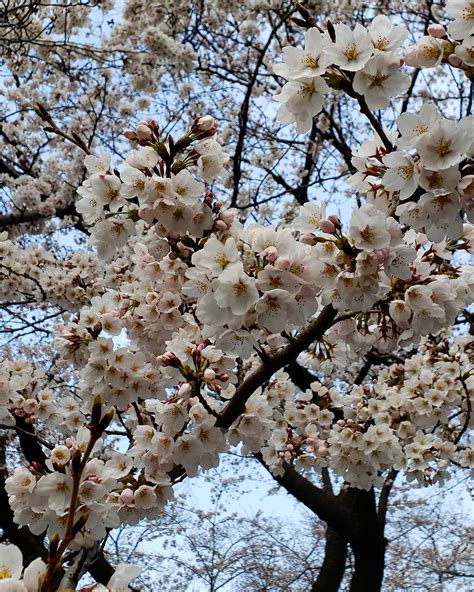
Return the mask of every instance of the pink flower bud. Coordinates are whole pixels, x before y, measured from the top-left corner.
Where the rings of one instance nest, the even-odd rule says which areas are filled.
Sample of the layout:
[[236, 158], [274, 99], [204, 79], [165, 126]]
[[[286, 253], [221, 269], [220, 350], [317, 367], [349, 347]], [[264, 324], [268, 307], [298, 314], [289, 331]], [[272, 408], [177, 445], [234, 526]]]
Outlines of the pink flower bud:
[[206, 192], [206, 193], [204, 197], [204, 202], [207, 206], [211, 207], [213, 201], [214, 195], [212, 192]]
[[463, 63], [461, 59], [456, 55], [454, 54], [450, 54], [448, 57], [448, 62], [454, 67], [461, 67]]
[[324, 219], [319, 221], [319, 227], [321, 231], [329, 234], [333, 234], [335, 232], [336, 228], [336, 227], [332, 221], [328, 219]]
[[123, 133], [123, 134], [127, 139], [132, 140], [137, 140], [137, 136], [134, 130], [128, 129], [126, 129]]
[[186, 399], [189, 399], [192, 393], [192, 386], [188, 383], [184, 383], [178, 388], [178, 392], [177, 393], [178, 397]]
[[336, 229], [338, 229], [338, 231], [341, 227], [341, 222], [337, 215], [329, 215], [327, 219], [335, 225]]
[[214, 380], [215, 380], [216, 374], [214, 370], [210, 368], [207, 368], [204, 372], [204, 377], [205, 381], [210, 382]]
[[223, 220], [219, 219], [215, 221], [214, 226], [217, 230], [219, 230], [224, 231], [228, 229], [228, 226]]
[[420, 66], [418, 58], [418, 52], [416, 47], [412, 46], [411, 48], [408, 48], [408, 50], [404, 57], [405, 64], [412, 67], [419, 68]]
[[156, 357], [158, 363], [162, 364], [164, 366], [169, 366], [178, 368], [181, 364], [180, 360], [177, 357], [174, 353], [170, 352], [166, 352], [166, 353]]
[[234, 219], [234, 215], [232, 212], [228, 211], [223, 211], [225, 212], [221, 212], [219, 217], [222, 220], [227, 224], [229, 228], [232, 224]]
[[278, 253], [277, 249], [273, 246], [271, 247], [269, 247], [266, 252], [265, 257], [269, 262], [275, 262], [278, 257]]
[[313, 246], [318, 242], [316, 238], [313, 234], [309, 233], [303, 233], [305, 234], [301, 234], [299, 238], [300, 242]]
[[275, 260], [274, 264], [275, 268], [279, 269], [281, 271], [287, 270], [290, 267], [291, 263], [289, 259], [282, 257], [280, 257]]
[[198, 119], [196, 123], [196, 125], [200, 127], [198, 128], [202, 131], [208, 131], [216, 127], [216, 122], [215, 120], [212, 116], [208, 115], [207, 116], [203, 116]]
[[139, 139], [144, 140], [150, 140], [154, 137], [147, 122], [140, 122], [136, 127], [136, 134]]
[[429, 24], [427, 31], [429, 35], [435, 38], [441, 39], [447, 36], [447, 32], [446, 30], [442, 25], [438, 24], [431, 24], [430, 26]]
[[217, 130], [217, 124], [214, 118], [209, 115], [197, 117], [192, 126], [191, 131], [195, 134], [201, 137], [209, 137], [215, 134]]
[[120, 495], [120, 499], [122, 503], [128, 505], [132, 503], [133, 503], [134, 497], [134, 493], [132, 489], [128, 488], [127, 488], [122, 491]]

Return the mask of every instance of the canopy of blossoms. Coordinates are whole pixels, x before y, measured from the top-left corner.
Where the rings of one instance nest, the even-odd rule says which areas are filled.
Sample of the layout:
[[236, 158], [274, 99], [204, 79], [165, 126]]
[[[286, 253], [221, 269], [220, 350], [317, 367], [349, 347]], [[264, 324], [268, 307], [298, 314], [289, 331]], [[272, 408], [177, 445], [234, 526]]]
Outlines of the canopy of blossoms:
[[[286, 81], [274, 98], [279, 103], [277, 119], [302, 134], [310, 131], [329, 96], [345, 93], [373, 128], [373, 135], [351, 157], [354, 171], [348, 183], [360, 202], [346, 219], [324, 202], [305, 202], [291, 219], [276, 225], [242, 223], [237, 209], [227, 208], [212, 185], [225, 175], [230, 158], [218, 135], [219, 122], [209, 115], [196, 117], [181, 136], [162, 132], [159, 121], [144, 120], [124, 132], [132, 147], [123, 162], [115, 162], [106, 148], [93, 154], [75, 135], [71, 140], [85, 151], [86, 177], [77, 191], [76, 209], [89, 232], [92, 251], [79, 251], [66, 262], [41, 246], [23, 246], [5, 233], [0, 234], [1, 297], [10, 303], [58, 303], [70, 312], [67, 322], [56, 329], [55, 350], [66, 372], [60, 389], [51, 388], [49, 373], [24, 358], [6, 359], [0, 371], [0, 421], [23, 429], [40, 428], [45, 434], [41, 455], [27, 465], [17, 466], [5, 484], [15, 521], [38, 535], [46, 532], [51, 542], [47, 562], [35, 561], [22, 572], [21, 553], [13, 546], [3, 548], [0, 563], [0, 590], [51, 591], [67, 551], [94, 548], [112, 528], [158, 517], [178, 481], [219, 465], [220, 454], [239, 444], [245, 453], [257, 453], [275, 476], [283, 476], [288, 466], [305, 475], [327, 467], [352, 487], [367, 490], [382, 483], [390, 471], [403, 472], [407, 480], [421, 485], [445, 481], [452, 466], [473, 470], [472, 409], [474, 344], [467, 334], [448, 331], [474, 298], [474, 273], [466, 258], [474, 250], [474, 129], [472, 116], [449, 119], [430, 101], [416, 112], [405, 109], [397, 117], [398, 133], [387, 132], [374, 111], [388, 109], [391, 98], [402, 96], [410, 86], [412, 68], [455, 68], [473, 80], [473, 2], [452, 0], [446, 3], [446, 27], [434, 23], [414, 45], [406, 47], [407, 29], [379, 14], [368, 27], [309, 23], [303, 47], [287, 46], [273, 71]], [[347, 378], [346, 368], [374, 349], [391, 362], [371, 381], [359, 385]], [[55, 125], [49, 112], [38, 103], [37, 114], [51, 130]], [[129, 580], [108, 583], [110, 592], [128, 585]], [[295, 365], [306, 372], [303, 382], [294, 373]]]

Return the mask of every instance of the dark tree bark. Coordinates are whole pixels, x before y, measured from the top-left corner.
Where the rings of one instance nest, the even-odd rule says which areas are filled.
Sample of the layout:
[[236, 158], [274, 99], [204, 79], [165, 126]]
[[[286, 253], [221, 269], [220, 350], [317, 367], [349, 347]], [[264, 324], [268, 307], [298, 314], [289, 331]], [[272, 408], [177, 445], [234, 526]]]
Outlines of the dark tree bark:
[[375, 491], [372, 487], [370, 491], [356, 490], [352, 489], [349, 503], [353, 511], [354, 527], [350, 542], [355, 561], [354, 571], [351, 581], [350, 592], [381, 592], [384, 572], [384, 559], [386, 543], [378, 519], [375, 495]]
[[340, 535], [337, 531], [329, 526], [326, 531], [326, 539], [324, 559], [320, 571], [316, 580], [312, 585], [311, 592], [336, 592], [338, 591], [344, 576], [346, 564], [348, 543], [346, 539]]

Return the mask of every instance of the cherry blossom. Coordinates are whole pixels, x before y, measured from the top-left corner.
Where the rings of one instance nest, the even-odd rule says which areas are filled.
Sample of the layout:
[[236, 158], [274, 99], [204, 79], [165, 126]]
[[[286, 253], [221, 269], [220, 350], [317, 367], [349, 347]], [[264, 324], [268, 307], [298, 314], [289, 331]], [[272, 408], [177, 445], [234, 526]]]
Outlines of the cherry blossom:
[[349, 71], [356, 71], [362, 69], [372, 54], [373, 48], [367, 30], [361, 25], [357, 23], [352, 31], [348, 26], [338, 22], [334, 27], [336, 40], [333, 42], [327, 38], [327, 43], [326, 52], [332, 63], [339, 66], [343, 69]]
[[275, 73], [282, 76], [287, 79], [296, 80], [303, 78], [309, 79], [315, 77], [321, 76], [325, 71], [326, 67], [329, 63], [326, 53], [326, 49], [323, 36], [315, 27], [309, 29], [305, 34], [305, 46], [304, 50], [296, 47], [288, 46], [283, 49], [284, 63], [275, 65], [274, 70]]
[[382, 109], [387, 107], [391, 96], [395, 96], [404, 92], [408, 87], [410, 83], [410, 77], [399, 72], [399, 60], [385, 53], [379, 53], [370, 59], [363, 68], [358, 70], [354, 78], [353, 85], [354, 90], [359, 93], [364, 95], [369, 107], [373, 109]]
[[311, 128], [313, 117], [317, 115], [321, 110], [323, 105], [323, 95], [330, 90], [325, 81], [320, 77], [312, 78], [300, 78], [297, 80], [291, 80], [284, 85], [280, 93], [274, 96], [274, 100], [278, 101], [281, 105], [278, 111], [278, 121], [285, 124], [296, 123], [296, 129], [297, 133], [303, 133], [307, 131]]
[[448, 32], [456, 39], [465, 39], [474, 33], [474, 3], [470, 0], [448, 0], [446, 4], [446, 13], [454, 20], [448, 24]]

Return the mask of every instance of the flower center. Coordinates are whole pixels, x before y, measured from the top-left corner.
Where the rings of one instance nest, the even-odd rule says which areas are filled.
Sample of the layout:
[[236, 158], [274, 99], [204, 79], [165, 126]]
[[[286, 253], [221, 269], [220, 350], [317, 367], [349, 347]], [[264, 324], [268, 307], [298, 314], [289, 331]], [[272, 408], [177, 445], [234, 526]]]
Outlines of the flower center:
[[382, 50], [387, 48], [389, 44], [389, 42], [387, 38], [382, 36], [379, 36], [374, 42], [373, 40], [373, 44], [376, 49]]
[[441, 156], [446, 156], [450, 151], [451, 144], [451, 140], [444, 139], [440, 139], [436, 145], [436, 149], [437, 153]]
[[442, 181], [443, 179], [441, 175], [437, 172], [431, 172], [433, 173], [426, 178], [431, 188], [438, 187], [442, 186]]
[[343, 55], [350, 61], [356, 60], [359, 54], [355, 43], [353, 43], [346, 46], [343, 51]]
[[382, 86], [384, 81], [387, 79], [387, 76], [382, 74], [378, 72], [374, 76], [370, 76], [371, 82], [370, 87], [374, 88], [372, 87]]
[[215, 256], [215, 262], [222, 266], [223, 267], [225, 267], [229, 261], [228, 260], [226, 256], [222, 253], [220, 253]]
[[370, 243], [373, 239], [374, 237], [374, 233], [371, 227], [367, 225], [364, 229], [360, 231], [360, 236], [366, 241]]
[[423, 56], [428, 59], [429, 58], [436, 58], [440, 55], [440, 51], [438, 48], [431, 46], [424, 46], [422, 50]]
[[406, 180], [411, 178], [413, 174], [414, 167], [411, 165], [405, 165], [398, 168], [399, 175], [402, 179]]
[[467, 7], [463, 9], [462, 14], [462, 19], [465, 20], [469, 21], [470, 20], [474, 20], [474, 7]]
[[0, 580], [8, 578], [10, 578], [12, 574], [11, 575], [11, 571], [9, 567], [5, 565], [1, 566], [0, 567]]
[[423, 125], [421, 125], [413, 129], [414, 134], [419, 135], [420, 135], [427, 132], [428, 131], [428, 127]]
[[319, 59], [312, 55], [308, 53], [306, 53], [302, 59], [302, 63], [306, 66], [310, 68], [317, 68], [319, 64]]
[[314, 90], [314, 87], [312, 83], [301, 83], [299, 87], [297, 94], [299, 94], [303, 96], [304, 97], [312, 95]]
[[234, 284], [233, 289], [235, 296], [240, 297], [244, 295], [246, 293], [247, 289], [245, 283], [241, 282], [236, 283], [238, 284]]

